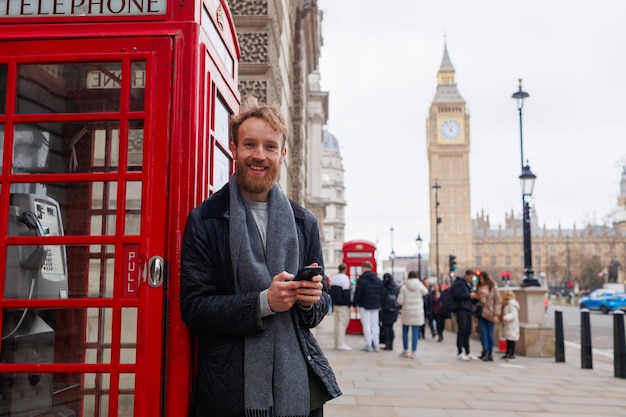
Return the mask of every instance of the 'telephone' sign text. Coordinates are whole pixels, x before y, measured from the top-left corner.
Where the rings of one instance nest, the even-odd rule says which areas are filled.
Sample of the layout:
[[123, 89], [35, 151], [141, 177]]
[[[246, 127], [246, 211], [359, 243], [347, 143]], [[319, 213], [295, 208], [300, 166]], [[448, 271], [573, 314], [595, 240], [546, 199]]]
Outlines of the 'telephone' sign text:
[[167, 0], [0, 0], [0, 18], [62, 17], [81, 16], [140, 16], [166, 14]]

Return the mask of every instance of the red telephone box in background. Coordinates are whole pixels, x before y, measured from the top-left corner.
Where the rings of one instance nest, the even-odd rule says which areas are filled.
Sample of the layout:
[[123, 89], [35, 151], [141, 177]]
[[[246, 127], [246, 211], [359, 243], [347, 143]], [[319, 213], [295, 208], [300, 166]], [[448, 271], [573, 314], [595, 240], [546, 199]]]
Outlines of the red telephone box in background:
[[0, 8], [0, 300], [0, 417], [186, 416], [193, 365], [191, 336], [181, 319], [178, 305], [180, 240], [188, 212], [229, 180], [234, 165], [228, 146], [228, 118], [239, 111], [237, 84], [239, 48], [226, 0], [132, 0], [30, 1], [6, 0]]
[[[373, 271], [377, 272], [376, 255], [376, 247], [374, 243], [364, 240], [354, 240], [343, 243], [343, 263], [347, 265], [347, 274], [350, 278], [352, 288], [351, 292], [353, 295], [357, 280], [362, 271], [361, 266], [363, 262], [368, 261], [372, 264]], [[352, 311], [346, 333], [351, 334], [362, 334], [362, 326], [358, 314]]]
[[368, 261], [372, 264], [374, 273], [377, 271], [376, 256], [376, 245], [370, 241], [362, 240], [353, 240], [343, 243], [343, 263], [348, 266], [348, 275], [354, 283], [361, 273], [361, 264], [366, 261]]

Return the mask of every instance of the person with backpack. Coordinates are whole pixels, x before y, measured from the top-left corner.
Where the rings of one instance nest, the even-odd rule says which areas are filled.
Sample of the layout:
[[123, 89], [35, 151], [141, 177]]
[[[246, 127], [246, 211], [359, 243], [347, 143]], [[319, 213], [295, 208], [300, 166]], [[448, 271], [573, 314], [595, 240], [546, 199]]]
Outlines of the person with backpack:
[[456, 278], [451, 287], [453, 297], [457, 306], [456, 313], [458, 327], [457, 332], [457, 358], [464, 361], [473, 360], [479, 360], [478, 357], [470, 353], [470, 340], [473, 317], [473, 305], [478, 302], [479, 297], [473, 289], [473, 283], [474, 271], [470, 269], [466, 269], [464, 277], [460, 276]]
[[[423, 297], [428, 293], [428, 289], [426, 288], [418, 277], [416, 271], [410, 271], [407, 279], [400, 289], [398, 296], [398, 303], [401, 307], [401, 319], [402, 325], [403, 351], [400, 356], [406, 358], [414, 359], [416, 353], [419, 335], [419, 329], [425, 322], [424, 305]], [[411, 329], [412, 340], [410, 354], [409, 352], [408, 335]]]
[[381, 343], [385, 344], [384, 350], [393, 350], [393, 343], [395, 336], [393, 328], [394, 324], [397, 320], [399, 313], [399, 307], [397, 302], [398, 288], [391, 274], [385, 273], [383, 276], [383, 297], [381, 303], [380, 319], [381, 337], [380, 335]]
[[361, 264], [362, 273], [358, 278], [352, 303], [358, 310], [363, 329], [363, 333], [365, 341], [365, 346], [359, 350], [369, 352], [378, 352], [380, 349], [380, 325], [379, 312], [381, 308], [381, 302], [383, 291], [383, 286], [382, 281], [374, 271], [371, 262], [366, 261]]

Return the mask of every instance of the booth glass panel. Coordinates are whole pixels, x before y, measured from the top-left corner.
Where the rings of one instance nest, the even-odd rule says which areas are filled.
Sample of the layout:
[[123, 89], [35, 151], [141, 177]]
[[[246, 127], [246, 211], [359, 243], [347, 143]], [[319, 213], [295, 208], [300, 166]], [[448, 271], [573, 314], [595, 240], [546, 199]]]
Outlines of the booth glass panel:
[[[2, 316], [2, 363], [19, 364], [37, 363], [48, 364], [53, 363], [74, 364], [78, 363], [93, 364], [110, 364], [115, 363], [136, 364], [137, 330], [137, 307], [127, 307], [118, 310], [112, 307], [66, 308], [32, 308], [4, 309]], [[120, 347], [120, 356], [113, 355], [115, 345]], [[120, 326], [121, 330], [119, 334], [114, 333]]]
[[125, 220], [124, 235], [139, 235], [141, 231], [141, 216], [142, 194], [142, 182], [138, 181], [128, 181], [126, 184], [126, 199]]
[[1, 388], [5, 401], [0, 402], [0, 416], [16, 416], [101, 417], [110, 416], [111, 400], [116, 399], [118, 411], [116, 415], [120, 417], [134, 417], [135, 385], [135, 373], [121, 373], [117, 375], [106, 373], [41, 373], [24, 372], [0, 374]]
[[6, 97], [7, 87], [8, 65], [6, 64], [0, 64], [0, 114], [6, 114]]
[[144, 124], [143, 120], [131, 120], [129, 123], [127, 161], [128, 159], [128, 171], [134, 171], [132, 172], [142, 171], [144, 150]]
[[79, 62], [77, 63], [43, 63], [18, 65], [17, 106], [17, 114], [87, 113], [110, 112], [119, 112], [122, 77], [122, 62]]
[[119, 121], [93, 121], [91, 122], [77, 122], [57, 123], [49, 122], [16, 124], [14, 129], [13, 164], [13, 173], [78, 173], [117, 172], [119, 163], [120, 125]]
[[143, 111], [145, 104], [146, 71], [146, 65], [145, 61], [136, 61], [131, 63], [131, 79], [130, 102], [130, 110], [136, 112]]
[[129, 243], [124, 245], [122, 253], [117, 255], [119, 265], [116, 270], [116, 254], [114, 245], [7, 245], [4, 293], [4, 298], [11, 300], [55, 300], [97, 298], [110, 299], [114, 297], [116, 287], [123, 298], [137, 299], [140, 279], [140, 257], [138, 244]]
[[214, 126], [213, 128], [215, 136], [222, 144], [224, 147], [228, 148], [229, 144], [229, 120], [231, 116], [231, 113], [226, 105], [219, 95], [215, 103]]
[[[94, 182], [48, 183], [17, 183], [11, 184], [9, 227], [9, 236], [19, 236], [23, 233], [33, 236], [53, 236], [72, 235], [95, 236], [111, 236], [116, 234], [118, 213], [122, 206], [118, 200], [118, 183], [114, 181]], [[135, 223], [126, 228], [137, 235], [142, 195], [142, 182], [130, 180], [127, 184], [127, 193], [125, 197], [126, 213], [121, 213], [121, 219], [132, 218]], [[37, 215], [25, 224], [25, 215], [30, 212]]]

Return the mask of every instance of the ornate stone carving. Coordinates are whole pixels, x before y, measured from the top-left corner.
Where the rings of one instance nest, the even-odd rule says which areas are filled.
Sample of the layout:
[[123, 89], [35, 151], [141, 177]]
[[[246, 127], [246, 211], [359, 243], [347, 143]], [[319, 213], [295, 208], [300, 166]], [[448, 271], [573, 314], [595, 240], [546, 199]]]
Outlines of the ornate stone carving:
[[267, 82], [260, 80], [239, 80], [238, 86], [241, 96], [243, 102], [247, 96], [252, 96], [256, 97], [260, 102], [267, 102]]
[[267, 63], [268, 61], [269, 34], [265, 33], [240, 33], [238, 37], [241, 50], [241, 63]]
[[234, 16], [241, 15], [260, 16], [260, 15], [264, 16], [268, 14], [268, 0], [248, 0], [244, 1], [238, 0], [228, 2], [229, 6], [233, 15]]

